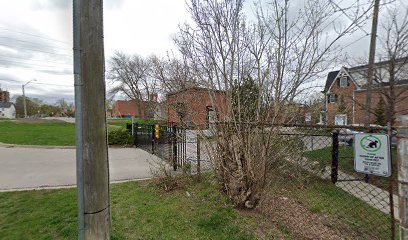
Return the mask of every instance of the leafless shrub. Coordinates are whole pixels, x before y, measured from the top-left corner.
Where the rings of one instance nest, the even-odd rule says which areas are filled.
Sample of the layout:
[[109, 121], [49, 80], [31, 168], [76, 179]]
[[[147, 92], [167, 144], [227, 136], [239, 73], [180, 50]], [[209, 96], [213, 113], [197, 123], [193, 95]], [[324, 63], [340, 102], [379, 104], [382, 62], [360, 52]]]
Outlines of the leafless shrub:
[[340, 49], [336, 43], [341, 38], [353, 32], [366, 18], [367, 9], [363, 10], [358, 7], [348, 13], [350, 20], [344, 24], [336, 19], [339, 13], [330, 1], [307, 0], [297, 9], [291, 8], [288, 1], [273, 0], [267, 3], [260, 2], [256, 7], [255, 22], [248, 21], [243, 12], [243, 0], [209, 0], [205, 1], [191, 0], [189, 10], [194, 24], [181, 24], [179, 33], [175, 40], [184, 59], [185, 64], [201, 84], [209, 89], [209, 94], [214, 98], [214, 91], [219, 90], [225, 91], [226, 104], [217, 110], [225, 117], [217, 127], [215, 146], [211, 146], [214, 162], [219, 179], [225, 191], [238, 207], [252, 208], [258, 203], [267, 180], [270, 168], [283, 166], [299, 158], [299, 148], [294, 148], [291, 144], [296, 144], [293, 139], [282, 137], [279, 128], [266, 126], [291, 122], [299, 116], [299, 104], [310, 89], [314, 80], [320, 76], [335, 59]]
[[193, 176], [191, 170], [191, 165], [187, 164], [182, 167], [182, 172], [175, 172], [168, 162], [162, 160], [158, 158], [153, 158], [150, 162], [150, 171], [153, 177], [153, 180], [156, 186], [165, 191], [170, 191], [181, 188], [185, 186], [193, 180]]

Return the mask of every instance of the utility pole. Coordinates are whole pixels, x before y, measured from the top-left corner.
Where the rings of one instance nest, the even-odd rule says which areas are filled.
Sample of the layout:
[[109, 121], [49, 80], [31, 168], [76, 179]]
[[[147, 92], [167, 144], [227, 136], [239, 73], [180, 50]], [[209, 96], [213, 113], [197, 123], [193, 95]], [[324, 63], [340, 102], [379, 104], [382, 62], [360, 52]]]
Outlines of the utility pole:
[[74, 61], [76, 125], [77, 182], [78, 196], [78, 213], [79, 239], [110, 239], [110, 209], [109, 170], [106, 126], [104, 64], [103, 21], [102, 0], [73, 0], [74, 42]]
[[24, 118], [27, 118], [27, 112], [26, 101], [25, 90], [25, 86], [29, 84], [31, 82], [36, 81], [36, 79], [33, 79], [22, 85], [23, 103], [24, 111]]
[[366, 102], [365, 106], [366, 110], [365, 121], [365, 125], [366, 127], [370, 126], [371, 120], [371, 103], [372, 87], [374, 72], [375, 51], [376, 49], [376, 40], [378, 21], [379, 6], [380, 0], [374, 0], [374, 6], [372, 24], [371, 35], [370, 44], [369, 55], [368, 70], [367, 77], [366, 98]]
[[408, 239], [408, 115], [400, 116], [400, 126], [398, 130], [398, 147], [397, 145], [398, 152], [397, 156], [398, 166], [399, 202], [400, 235], [400, 239]]

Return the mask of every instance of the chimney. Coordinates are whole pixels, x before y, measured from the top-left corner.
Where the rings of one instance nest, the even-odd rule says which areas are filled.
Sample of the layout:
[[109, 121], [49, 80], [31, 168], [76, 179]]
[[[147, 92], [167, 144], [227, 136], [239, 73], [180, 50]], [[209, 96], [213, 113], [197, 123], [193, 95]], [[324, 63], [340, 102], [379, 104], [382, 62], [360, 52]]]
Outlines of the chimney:
[[150, 94], [149, 99], [149, 101], [153, 102], [157, 102], [158, 94], [156, 93], [152, 93], [154, 94]]
[[2, 91], [0, 88], [0, 102], [9, 102], [10, 100], [10, 95], [8, 91]]

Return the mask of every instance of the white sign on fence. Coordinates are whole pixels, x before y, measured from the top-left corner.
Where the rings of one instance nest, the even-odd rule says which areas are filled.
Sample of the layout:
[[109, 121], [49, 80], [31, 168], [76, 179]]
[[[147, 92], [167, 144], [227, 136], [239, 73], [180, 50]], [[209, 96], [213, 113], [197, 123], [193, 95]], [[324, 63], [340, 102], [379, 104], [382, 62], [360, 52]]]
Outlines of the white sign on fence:
[[360, 134], [354, 134], [354, 165], [355, 171], [362, 173], [380, 176], [390, 177], [391, 173], [390, 148], [388, 135], [384, 134], [369, 134], [364, 133]]

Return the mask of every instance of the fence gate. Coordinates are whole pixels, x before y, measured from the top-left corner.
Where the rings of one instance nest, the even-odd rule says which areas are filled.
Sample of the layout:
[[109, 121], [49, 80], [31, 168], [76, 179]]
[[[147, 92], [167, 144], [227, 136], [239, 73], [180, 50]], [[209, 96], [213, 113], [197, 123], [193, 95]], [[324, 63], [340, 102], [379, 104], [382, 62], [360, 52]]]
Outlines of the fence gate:
[[141, 124], [136, 123], [132, 124], [127, 124], [127, 128], [132, 135], [133, 135], [135, 147], [142, 149], [163, 159], [171, 163], [175, 171], [178, 167], [182, 167], [186, 161], [186, 129], [179, 127], [175, 125], [171, 126], [165, 125], [155, 125]]

